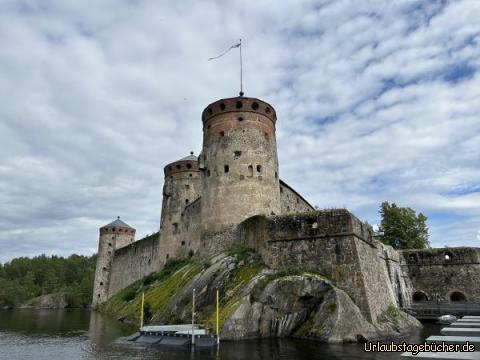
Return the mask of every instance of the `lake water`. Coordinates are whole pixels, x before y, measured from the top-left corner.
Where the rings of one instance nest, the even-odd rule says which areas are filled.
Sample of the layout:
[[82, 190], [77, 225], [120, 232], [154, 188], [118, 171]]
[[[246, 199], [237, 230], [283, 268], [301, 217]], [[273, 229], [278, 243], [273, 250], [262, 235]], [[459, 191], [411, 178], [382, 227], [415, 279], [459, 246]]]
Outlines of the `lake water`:
[[[219, 349], [198, 351], [163, 349], [137, 349], [114, 344], [115, 339], [135, 332], [135, 328], [122, 324], [115, 320], [87, 310], [72, 309], [68, 310], [41, 310], [23, 309], [21, 310], [0, 310], [0, 359], [33, 359], [37, 360], [66, 359], [70, 360], [79, 359], [151, 359], [196, 360], [210, 359], [219, 360], [266, 360], [271, 359], [300, 360], [325, 359], [399, 359], [399, 354], [371, 354], [363, 352], [360, 344], [331, 345], [310, 341], [283, 339], [273, 340], [231, 342], [222, 342]], [[426, 323], [424, 330], [411, 336], [409, 342], [421, 342], [430, 334], [439, 334], [440, 326]]]

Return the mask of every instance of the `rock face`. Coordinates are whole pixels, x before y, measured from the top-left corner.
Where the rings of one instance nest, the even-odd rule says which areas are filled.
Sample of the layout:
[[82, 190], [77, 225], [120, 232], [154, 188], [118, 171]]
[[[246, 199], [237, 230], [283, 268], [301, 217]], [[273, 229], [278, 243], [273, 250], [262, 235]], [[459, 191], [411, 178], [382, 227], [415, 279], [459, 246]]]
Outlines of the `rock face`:
[[21, 305], [20, 308], [27, 308], [48, 309], [60, 309], [67, 308], [69, 305], [66, 298], [65, 294], [59, 293], [50, 294], [44, 295], [31, 299], [26, 303]]
[[235, 340], [280, 337], [292, 337], [313, 339], [325, 342], [352, 342], [401, 337], [422, 326], [417, 320], [402, 312], [392, 305], [388, 307], [375, 323], [369, 322], [349, 295], [322, 275], [299, 269], [278, 271], [269, 270], [254, 254], [223, 254], [210, 259], [208, 263], [201, 265], [194, 261], [185, 264], [166, 278], [159, 273], [158, 278], [163, 280], [152, 284], [149, 280], [147, 286], [137, 283], [116, 295], [100, 309], [120, 317], [134, 314], [138, 306], [141, 292], [145, 292], [145, 299], [152, 314], [149, 320], [149, 324], [187, 323], [191, 321], [191, 298], [193, 289], [196, 289], [197, 323], [215, 329], [215, 291], [220, 288], [220, 316], [221, 338], [225, 340]]

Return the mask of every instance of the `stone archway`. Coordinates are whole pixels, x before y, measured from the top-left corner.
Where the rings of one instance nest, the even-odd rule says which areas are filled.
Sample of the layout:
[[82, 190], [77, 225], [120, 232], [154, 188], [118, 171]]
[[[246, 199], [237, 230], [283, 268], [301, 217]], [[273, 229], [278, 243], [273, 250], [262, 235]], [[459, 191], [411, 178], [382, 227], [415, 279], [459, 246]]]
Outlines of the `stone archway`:
[[428, 296], [425, 292], [421, 291], [415, 291], [412, 295], [412, 299], [413, 303], [420, 303], [429, 301], [429, 297]]
[[451, 302], [464, 302], [467, 300], [466, 296], [463, 292], [459, 291], [452, 291], [449, 295], [449, 297], [448, 297]]

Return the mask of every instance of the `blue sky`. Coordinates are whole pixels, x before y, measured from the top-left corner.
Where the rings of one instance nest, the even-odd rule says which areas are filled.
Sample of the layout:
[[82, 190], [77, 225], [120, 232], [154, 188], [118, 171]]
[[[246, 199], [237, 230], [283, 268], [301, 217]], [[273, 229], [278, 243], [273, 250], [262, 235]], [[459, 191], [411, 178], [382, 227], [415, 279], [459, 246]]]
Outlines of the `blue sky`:
[[154, 232], [159, 227], [164, 165], [201, 148], [201, 111], [209, 102], [238, 94], [238, 58], [234, 52], [216, 61], [206, 61], [242, 38], [244, 43], [245, 95], [262, 98], [275, 106], [278, 116], [277, 137], [281, 177], [319, 208], [345, 207], [372, 224], [379, 223], [378, 208], [383, 200], [418, 210], [428, 215], [432, 246], [480, 246], [480, 1], [374, 0], [300, 1], [185, 1], [178, 2], [104, 0], [93, 3], [59, 0], [32, 1], [4, 0], [0, 4], [0, 182], [0, 263], [15, 257], [41, 254], [94, 253], [97, 246], [98, 228], [118, 215], [137, 229], [138, 237]]

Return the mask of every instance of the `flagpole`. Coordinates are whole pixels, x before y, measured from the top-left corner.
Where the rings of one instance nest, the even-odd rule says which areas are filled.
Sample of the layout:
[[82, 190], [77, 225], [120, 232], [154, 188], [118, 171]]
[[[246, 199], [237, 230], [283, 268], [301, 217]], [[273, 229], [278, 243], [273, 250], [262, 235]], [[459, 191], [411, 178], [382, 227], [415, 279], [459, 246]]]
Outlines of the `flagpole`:
[[242, 96], [244, 95], [243, 88], [243, 74], [242, 57], [242, 39], [240, 39], [239, 53], [240, 57], [240, 91], [239, 95]]

